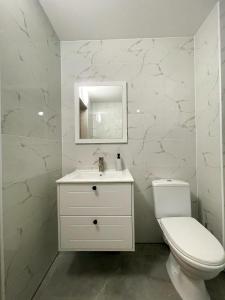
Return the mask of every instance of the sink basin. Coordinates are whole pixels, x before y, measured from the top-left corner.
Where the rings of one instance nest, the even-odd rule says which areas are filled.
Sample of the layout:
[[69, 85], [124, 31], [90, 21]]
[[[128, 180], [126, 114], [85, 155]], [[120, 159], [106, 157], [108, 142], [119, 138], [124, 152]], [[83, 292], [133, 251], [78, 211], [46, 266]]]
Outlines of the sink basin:
[[126, 169], [121, 171], [117, 171], [112, 169], [113, 170], [107, 170], [103, 172], [99, 172], [98, 170], [77, 170], [69, 174], [58, 180], [57, 179], [57, 183], [64, 183], [85, 182], [134, 182], [133, 178], [128, 169]]

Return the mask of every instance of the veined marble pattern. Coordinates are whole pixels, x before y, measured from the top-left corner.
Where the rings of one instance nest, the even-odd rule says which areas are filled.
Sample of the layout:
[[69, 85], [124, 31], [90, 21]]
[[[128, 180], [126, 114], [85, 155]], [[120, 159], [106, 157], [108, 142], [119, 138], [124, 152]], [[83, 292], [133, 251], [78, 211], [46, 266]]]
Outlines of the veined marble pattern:
[[[135, 196], [136, 242], [160, 242], [160, 231], [154, 217], [153, 203], [151, 183], [153, 179], [163, 177], [181, 178], [190, 182], [194, 200], [196, 193], [195, 162], [195, 117], [193, 40], [190, 36], [180, 38], [139, 39], [91, 41], [61, 42], [62, 114], [62, 130], [63, 150], [62, 159], [63, 175], [77, 168], [97, 168], [97, 161], [99, 156], [104, 156], [108, 168], [114, 168], [116, 153], [120, 152], [125, 165], [130, 169], [135, 179]], [[75, 145], [74, 140], [74, 82], [79, 81], [126, 81], [128, 85], [128, 144], [96, 145]]]
[[[223, 186], [225, 187], [225, 1], [221, 0], [220, 3], [220, 23], [221, 51], [221, 78], [222, 98], [222, 119], [223, 147]], [[223, 242], [225, 248], [225, 218], [223, 218]], [[225, 189], [224, 187], [223, 193], [224, 191], [224, 199], [225, 197]], [[225, 200], [224, 202], [224, 212], [225, 210]]]
[[2, 84], [1, 97], [2, 113], [1, 117], [3, 158], [3, 207], [5, 259], [5, 275], [6, 299], [27, 300], [31, 298], [56, 254], [57, 250], [57, 240], [56, 187], [55, 180], [61, 176], [61, 131], [60, 112], [61, 108], [60, 101], [60, 47], [58, 39], [49, 23], [38, 2], [34, 0], [7, 0], [0, 3], [0, 11], [1, 29], [0, 33], [1, 71]]
[[207, 226], [222, 243], [223, 209], [222, 176], [222, 150], [221, 118], [220, 74], [219, 23], [219, 6], [217, 4], [198, 31], [195, 37], [195, 49], [196, 91], [196, 121], [197, 143], [197, 173], [198, 195], [201, 208], [201, 216], [203, 224]]

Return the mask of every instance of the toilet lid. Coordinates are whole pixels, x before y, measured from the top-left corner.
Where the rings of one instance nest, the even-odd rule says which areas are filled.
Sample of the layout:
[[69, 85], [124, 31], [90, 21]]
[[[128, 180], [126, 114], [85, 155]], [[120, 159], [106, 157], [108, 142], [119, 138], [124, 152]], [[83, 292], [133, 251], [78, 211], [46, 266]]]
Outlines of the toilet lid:
[[225, 255], [224, 250], [222, 246], [219, 242], [205, 227], [201, 225], [198, 221], [191, 217], [171, 217], [167, 218], [161, 218], [160, 223], [168, 241], [173, 245], [185, 256], [195, 261], [205, 265], [220, 265], [224, 264], [225, 260]]

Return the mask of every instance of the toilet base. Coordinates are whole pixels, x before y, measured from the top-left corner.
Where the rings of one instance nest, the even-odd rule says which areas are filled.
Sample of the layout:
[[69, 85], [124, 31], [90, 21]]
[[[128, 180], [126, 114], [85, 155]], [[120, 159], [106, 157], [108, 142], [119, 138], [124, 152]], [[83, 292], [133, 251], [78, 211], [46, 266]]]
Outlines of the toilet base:
[[203, 280], [191, 278], [188, 276], [182, 271], [180, 266], [175, 259], [172, 253], [170, 253], [169, 257], [166, 264], [167, 271], [172, 282], [179, 295], [180, 295], [183, 300], [210, 300], [210, 297], [206, 289], [205, 284]]

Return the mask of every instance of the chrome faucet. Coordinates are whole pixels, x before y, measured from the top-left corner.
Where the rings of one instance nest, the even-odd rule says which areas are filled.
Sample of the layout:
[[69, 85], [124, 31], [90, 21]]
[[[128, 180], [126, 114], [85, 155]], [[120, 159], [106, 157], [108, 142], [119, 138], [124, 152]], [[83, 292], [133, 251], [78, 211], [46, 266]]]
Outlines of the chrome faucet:
[[98, 163], [99, 171], [100, 172], [104, 172], [104, 157], [99, 157]]

